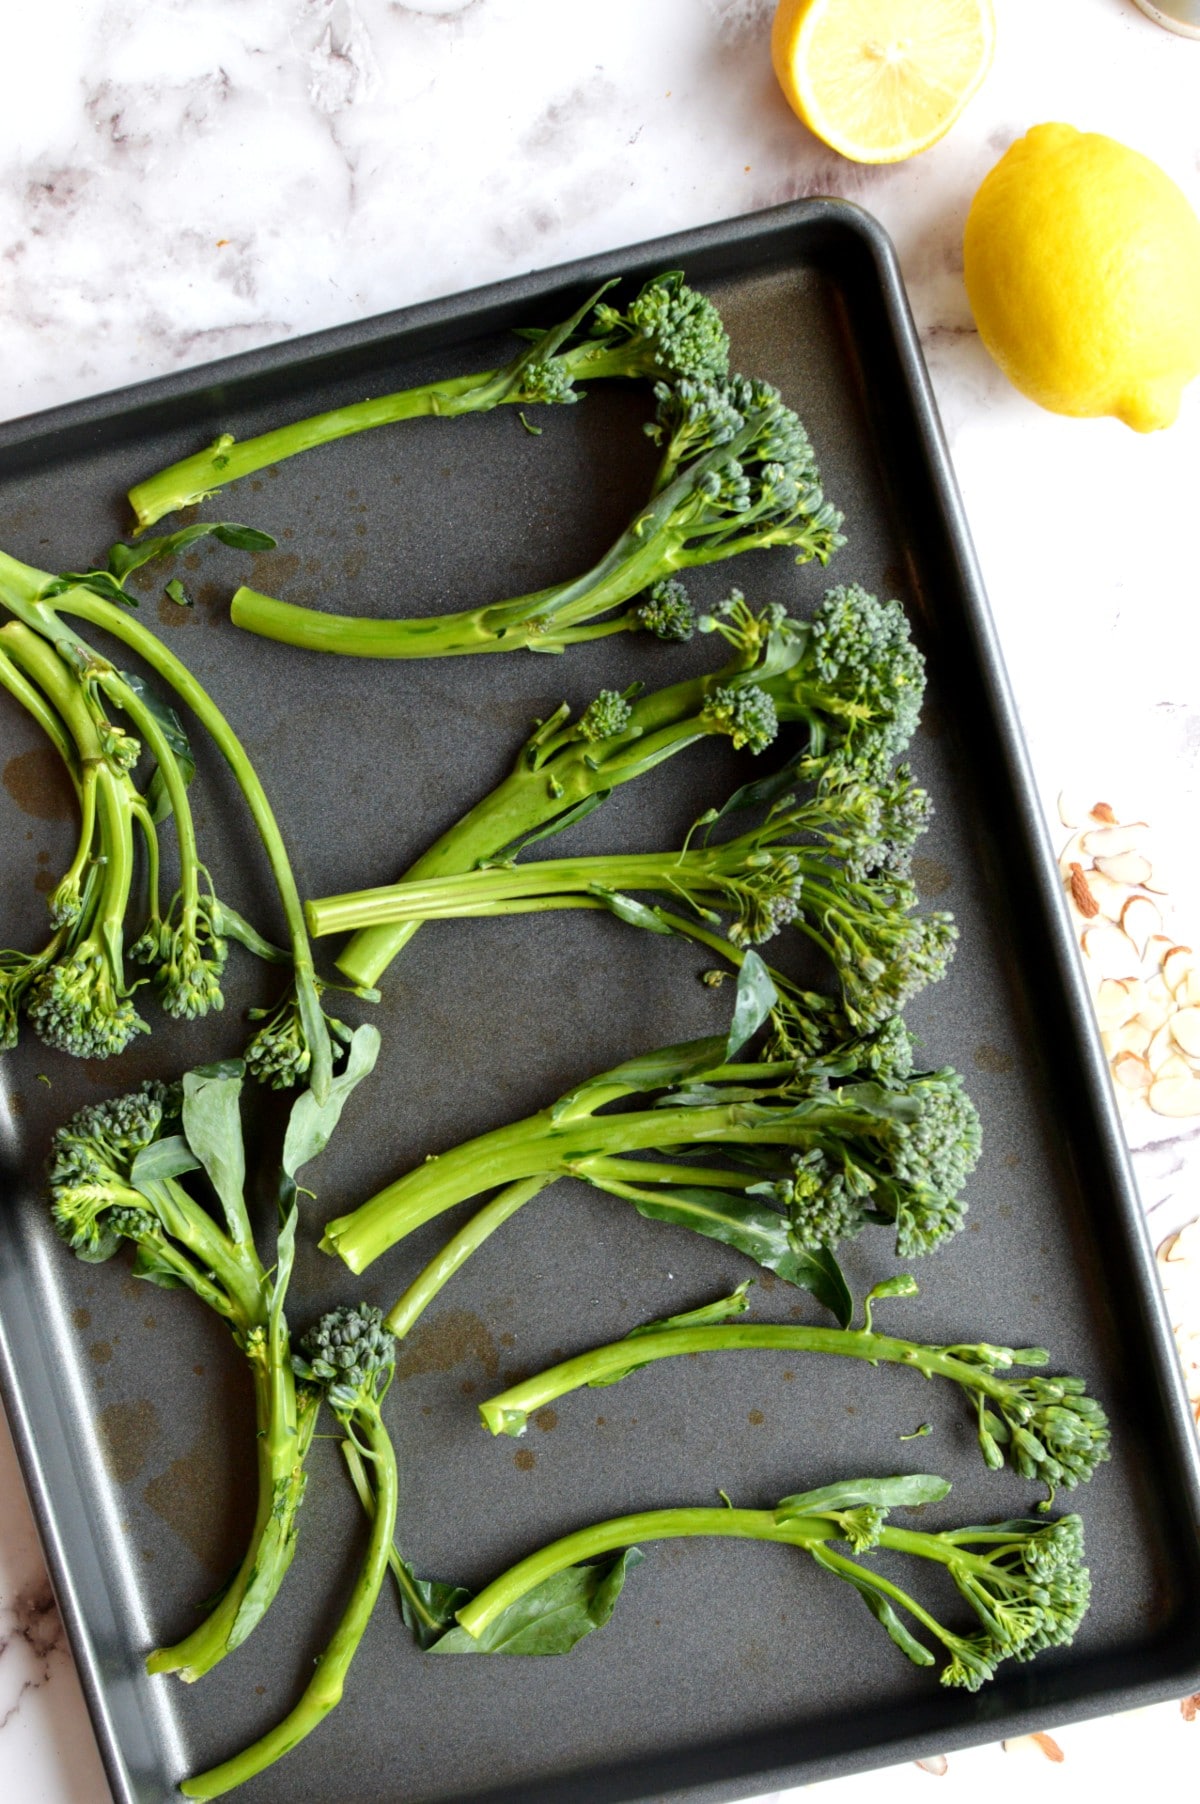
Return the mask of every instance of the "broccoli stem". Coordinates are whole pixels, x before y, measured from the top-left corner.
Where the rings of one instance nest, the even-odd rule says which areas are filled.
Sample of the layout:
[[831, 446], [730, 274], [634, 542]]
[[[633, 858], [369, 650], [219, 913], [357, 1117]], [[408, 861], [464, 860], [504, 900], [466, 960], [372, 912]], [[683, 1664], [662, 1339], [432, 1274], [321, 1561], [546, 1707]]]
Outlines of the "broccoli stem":
[[154, 1650], [145, 1661], [148, 1674], [175, 1673], [188, 1684], [200, 1679], [243, 1641], [260, 1620], [289, 1567], [295, 1544], [294, 1522], [305, 1490], [304, 1461], [318, 1417], [314, 1402], [301, 1407], [287, 1359], [251, 1359], [255, 1398], [257, 1487], [256, 1513], [247, 1547], [236, 1573], [210, 1614], [180, 1642]]
[[540, 1175], [506, 1187], [460, 1229], [416, 1278], [386, 1317], [385, 1326], [399, 1340], [407, 1334], [428, 1305], [479, 1246], [520, 1208], [552, 1180]]
[[342, 1617], [295, 1707], [262, 1738], [230, 1759], [181, 1784], [183, 1795], [198, 1799], [215, 1799], [251, 1778], [291, 1750], [320, 1724], [341, 1699], [346, 1675], [362, 1637], [388, 1569], [398, 1505], [398, 1477], [394, 1453], [379, 1414], [360, 1411], [355, 1414], [354, 1429], [374, 1474], [375, 1507], [367, 1550]]
[[[712, 731], [702, 718], [703, 703], [711, 687], [728, 673], [729, 666], [712, 678], [693, 679], [643, 696], [633, 704], [629, 726], [617, 739], [594, 746], [585, 741], [557, 744], [558, 734], [539, 744], [537, 734], [523, 751], [514, 770], [411, 865], [402, 881], [434, 879], [468, 872], [517, 841], [592, 798], [603, 795]], [[353, 984], [373, 988], [420, 926], [418, 920], [371, 927], [357, 932], [336, 960], [337, 969]]]
[[183, 663], [150, 632], [112, 605], [82, 589], [74, 589], [54, 598], [53, 610], [89, 621], [123, 641], [174, 689], [208, 732], [227, 763], [250, 810], [269, 862], [287, 924], [299, 1007], [312, 1060], [309, 1082], [318, 1103], [327, 1100], [332, 1076], [332, 1047], [320, 999], [301, 899], [282, 834], [257, 772], [225, 716]]
[[139, 533], [171, 512], [200, 503], [233, 482], [297, 454], [365, 430], [406, 419], [428, 416], [452, 417], [475, 410], [469, 398], [489, 377], [476, 374], [434, 382], [376, 399], [354, 403], [239, 442], [225, 434], [203, 451], [181, 460], [133, 487], [128, 494]]
[[10, 622], [0, 629], [0, 687], [5, 688], [36, 723], [51, 742], [68, 772], [78, 795], [81, 788], [79, 760], [76, 749], [60, 718], [38, 688], [27, 678], [6, 653], [5, 647], [12, 642], [13, 634], [21, 630], [17, 622]]
[[868, 1331], [803, 1325], [727, 1324], [714, 1326], [682, 1327], [647, 1332], [592, 1350], [561, 1363], [479, 1404], [480, 1414], [492, 1434], [521, 1434], [528, 1417], [547, 1404], [585, 1386], [608, 1382], [633, 1368], [678, 1355], [729, 1350], [751, 1350], [818, 1353], [907, 1366], [926, 1378], [941, 1377], [998, 1402], [1008, 1399], [1012, 1387], [1005, 1381], [939, 1347]]
[[[813, 1099], [780, 1109], [748, 1108], [744, 1103], [667, 1107], [602, 1117], [586, 1112], [581, 1119], [565, 1118], [553, 1108], [485, 1134], [434, 1157], [377, 1193], [351, 1213], [326, 1224], [321, 1249], [338, 1256], [357, 1274], [398, 1241], [449, 1208], [485, 1190], [536, 1177], [589, 1176], [593, 1161], [612, 1154], [709, 1142], [806, 1146], [824, 1130], [872, 1132], [873, 1120], [844, 1106]], [[680, 1165], [675, 1172], [678, 1181], [687, 1181], [690, 1168]], [[758, 1173], [746, 1172], [743, 1188], [758, 1181]], [[595, 1106], [611, 1097], [597, 1092]]]
[[[570, 1567], [645, 1541], [698, 1536], [761, 1540], [805, 1548], [839, 1537], [840, 1525], [823, 1516], [799, 1516], [778, 1521], [772, 1510], [690, 1507], [639, 1512], [593, 1524], [548, 1544], [499, 1575], [456, 1613], [460, 1625], [476, 1638], [503, 1612], [533, 1588]], [[889, 1544], [889, 1530], [881, 1532], [881, 1544]]]

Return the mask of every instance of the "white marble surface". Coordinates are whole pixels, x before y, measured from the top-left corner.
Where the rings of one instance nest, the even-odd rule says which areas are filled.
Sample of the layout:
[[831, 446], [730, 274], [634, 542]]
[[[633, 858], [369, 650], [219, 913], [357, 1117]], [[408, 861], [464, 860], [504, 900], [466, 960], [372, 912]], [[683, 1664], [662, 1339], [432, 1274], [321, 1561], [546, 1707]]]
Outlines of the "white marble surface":
[[[844, 193], [874, 209], [895, 238], [938, 394], [1046, 808], [1063, 786], [1153, 819], [1171, 853], [1181, 937], [1200, 932], [1200, 859], [1192, 826], [1200, 803], [1200, 579], [1195, 552], [1200, 383], [1170, 432], [1141, 439], [1113, 422], [1069, 422], [1039, 413], [1006, 386], [975, 338], [961, 283], [960, 231], [972, 191], [1008, 142], [1035, 121], [1059, 118], [1124, 139], [1155, 158], [1200, 204], [1200, 45], [1165, 34], [1125, 0], [996, 0], [1000, 39], [992, 76], [945, 143], [901, 168], [867, 172], [831, 156], [799, 127], [775, 91], [765, 50], [770, 0], [422, 0], [42, 0], [4, 13], [5, 104], [0, 116], [0, 419], [478, 282], [818, 192]], [[26, 1804], [105, 1804], [107, 1793], [52, 1604], [8, 1439], [0, 1440], [0, 1797]], [[955, 1754], [941, 1779], [913, 1767], [812, 1789], [827, 1804], [937, 1797], [986, 1804], [1018, 1790], [1028, 1804], [1149, 1779], [1162, 1797], [1195, 1795], [1200, 1727], [1172, 1704], [1057, 1733], [1062, 1764], [1033, 1749]], [[1157, 1236], [1196, 1213], [1196, 1132], [1141, 1126], [1138, 1170]]]

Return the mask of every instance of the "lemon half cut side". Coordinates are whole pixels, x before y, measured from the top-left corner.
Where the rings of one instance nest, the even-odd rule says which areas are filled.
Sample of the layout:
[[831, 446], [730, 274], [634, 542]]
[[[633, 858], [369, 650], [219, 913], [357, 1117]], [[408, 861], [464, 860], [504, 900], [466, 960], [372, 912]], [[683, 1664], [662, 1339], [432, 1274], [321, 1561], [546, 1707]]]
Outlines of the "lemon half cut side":
[[774, 19], [771, 49], [775, 72], [789, 104], [807, 126], [829, 146], [852, 160], [869, 164], [899, 161], [930, 147], [946, 133], [981, 84], [991, 64], [996, 36], [992, 0], [780, 0]]

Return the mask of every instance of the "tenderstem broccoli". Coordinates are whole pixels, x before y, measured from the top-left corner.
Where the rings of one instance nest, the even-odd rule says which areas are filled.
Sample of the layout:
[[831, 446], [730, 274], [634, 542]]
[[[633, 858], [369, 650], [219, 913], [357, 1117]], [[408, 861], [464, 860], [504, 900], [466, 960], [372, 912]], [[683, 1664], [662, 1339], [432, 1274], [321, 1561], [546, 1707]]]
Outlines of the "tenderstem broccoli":
[[[345, 1043], [349, 1031], [324, 1013], [299, 893], [284, 842], [261, 781], [229, 722], [179, 659], [129, 613], [122, 578], [146, 559], [209, 532], [231, 544], [258, 542], [262, 535], [219, 524], [191, 529], [133, 552], [116, 546], [108, 570], [55, 578], [0, 552], [0, 606], [12, 616], [0, 640], [0, 683], [30, 710], [66, 758], [80, 797], [81, 831], [77, 856], [50, 899], [54, 938], [39, 955], [4, 954], [0, 962], [0, 1044], [12, 1041], [18, 1004], [48, 1044], [87, 1058], [119, 1052], [146, 1026], [130, 999], [136, 986], [126, 968], [124, 931], [132, 899], [135, 824], [145, 844], [150, 892], [149, 915], [127, 949], [131, 961], [145, 965], [168, 1013], [191, 1018], [221, 1006], [220, 979], [232, 937], [260, 956], [292, 966], [292, 988], [257, 1031], [246, 1054], [252, 1069], [277, 1085], [309, 1081], [318, 1095], [328, 1095], [333, 1063], [331, 1032]], [[180, 722], [139, 677], [121, 671], [90, 647], [69, 622], [74, 618], [99, 627], [139, 656], [201, 722], [233, 772], [264, 846], [286, 920], [291, 949], [279, 953], [217, 898], [199, 854], [187, 789], [193, 767]], [[180, 860], [180, 888], [164, 908], [159, 899], [156, 823], [170, 813], [175, 819]], [[155, 774], [142, 797], [131, 775], [144, 746], [154, 759]]]
[[521, 1435], [535, 1411], [580, 1388], [612, 1384], [658, 1360], [694, 1353], [745, 1350], [824, 1354], [906, 1367], [928, 1379], [940, 1378], [958, 1385], [975, 1406], [979, 1446], [986, 1464], [996, 1470], [1007, 1461], [1021, 1477], [1047, 1484], [1050, 1493], [1085, 1482], [1109, 1456], [1110, 1438], [1106, 1414], [1077, 1377], [1009, 1376], [1014, 1367], [1039, 1368], [1049, 1363], [1049, 1352], [1040, 1348], [1015, 1349], [986, 1342], [946, 1346], [930, 1345], [873, 1331], [870, 1306], [881, 1296], [914, 1295], [917, 1287], [906, 1274], [879, 1287], [867, 1297], [865, 1324], [862, 1329], [730, 1321], [748, 1308], [748, 1281], [722, 1302], [638, 1328], [630, 1336], [557, 1364], [478, 1405], [483, 1421], [493, 1434]]
[[[820, 767], [873, 781], [890, 771], [915, 731], [924, 687], [924, 665], [899, 602], [878, 600], [858, 588], [831, 589], [808, 622], [792, 618], [775, 605], [755, 613], [738, 590], [700, 624], [730, 646], [731, 658], [718, 672], [649, 693], [604, 691], [574, 721], [566, 704], [537, 726], [508, 777], [437, 840], [405, 873], [405, 882], [463, 874], [490, 863], [511, 863], [525, 848], [566, 828], [602, 804], [614, 788], [647, 772], [689, 745], [712, 735], [728, 737], [735, 748], [761, 754], [774, 740], [780, 726], [795, 723], [805, 729], [801, 751], [787, 762], [786, 780]], [[356, 933], [335, 962], [351, 984], [372, 987], [417, 930], [418, 921], [367, 927]], [[334, 930], [330, 913], [358, 896], [317, 900], [310, 905], [310, 918], [319, 934]]]
[[652, 892], [712, 923], [730, 914], [729, 937], [736, 947], [761, 944], [793, 924], [833, 962], [839, 980], [846, 1014], [853, 1024], [869, 1029], [895, 1015], [915, 993], [944, 974], [956, 935], [951, 915], [941, 912], [916, 914], [917, 895], [909, 875], [912, 848], [929, 815], [928, 798], [903, 768], [881, 785], [833, 772], [806, 801], [787, 795], [771, 808], [764, 823], [725, 842], [689, 843], [678, 852], [592, 855], [515, 865], [495, 863], [461, 875], [403, 882], [306, 905], [307, 920], [314, 935], [433, 919], [517, 914], [557, 907], [598, 907], [638, 922], [645, 918], [630, 908], [626, 892]]
[[[149, 1081], [125, 1096], [81, 1109], [53, 1138], [48, 1180], [52, 1217], [60, 1237], [87, 1263], [105, 1262], [127, 1241], [134, 1251], [133, 1275], [169, 1289], [187, 1288], [226, 1322], [251, 1371], [256, 1409], [257, 1508], [250, 1539], [237, 1571], [206, 1619], [175, 1646], [157, 1649], [146, 1662], [149, 1672], [174, 1672], [189, 1682], [200, 1677], [249, 1635], [272, 1601], [292, 1560], [305, 1484], [304, 1462], [316, 1423], [316, 1395], [295, 1385], [284, 1303], [293, 1260], [299, 1171], [323, 1148], [354, 1088], [373, 1068], [380, 1040], [375, 1027], [359, 1027], [330, 1097], [320, 1104], [311, 1090], [302, 1093], [291, 1111], [281, 1159], [280, 1225], [271, 1272], [259, 1258], [245, 1196], [246, 1163], [239, 1104], [244, 1063], [232, 1060], [188, 1072], [178, 1086]], [[214, 1197], [220, 1214], [214, 1214], [204, 1189]]]
[[291, 1711], [263, 1737], [226, 1761], [180, 1785], [185, 1796], [200, 1799], [217, 1798], [267, 1768], [311, 1733], [340, 1701], [346, 1677], [388, 1570], [398, 1503], [398, 1475], [394, 1451], [380, 1411], [395, 1370], [395, 1341], [382, 1325], [381, 1313], [367, 1304], [355, 1309], [342, 1307], [325, 1316], [302, 1342], [294, 1364], [311, 1398], [325, 1397], [344, 1434], [370, 1469], [374, 1500], [368, 1544], [345, 1609], [301, 1696]]
[[[501, 1574], [456, 1613], [464, 1631], [478, 1639], [556, 1574], [644, 1542], [694, 1536], [758, 1540], [795, 1547], [808, 1553], [822, 1570], [851, 1584], [894, 1643], [917, 1665], [933, 1666], [942, 1655], [941, 1684], [976, 1691], [994, 1675], [1002, 1659], [1027, 1661], [1045, 1649], [1071, 1644], [1090, 1603], [1090, 1586], [1080, 1518], [1072, 1514], [1051, 1522], [1019, 1520], [931, 1532], [894, 1528], [887, 1521], [891, 1509], [941, 1501], [950, 1484], [934, 1475], [919, 1474], [900, 1478], [851, 1480], [783, 1498], [774, 1509], [690, 1508], [645, 1511], [594, 1524], [547, 1545]], [[877, 1551], [896, 1553], [944, 1569], [975, 1618], [975, 1628], [967, 1634], [947, 1627], [909, 1592], [860, 1557]], [[458, 1638], [445, 1651], [462, 1651]]]
[[232, 482], [299, 453], [364, 430], [424, 415], [451, 418], [507, 405], [572, 403], [582, 398], [581, 382], [613, 378], [722, 379], [728, 372], [728, 338], [714, 304], [685, 284], [682, 272], [672, 270], [647, 282], [624, 311], [603, 299], [616, 283], [608, 282], [567, 319], [551, 329], [520, 333], [531, 341], [502, 368], [438, 381], [330, 411], [240, 442], [224, 433], [208, 449], [174, 464], [135, 486], [128, 494], [139, 532], [174, 510], [200, 503]]
[[[657, 422], [650, 428], [663, 450], [648, 500], [597, 564], [578, 577], [530, 594], [454, 614], [400, 619], [359, 618], [303, 608], [239, 588], [230, 609], [235, 625], [285, 644], [357, 657], [422, 658], [529, 649], [550, 652], [616, 632], [644, 631], [674, 639], [689, 637], [690, 621], [675, 591], [653, 591], [685, 570], [721, 561], [748, 551], [790, 546], [798, 563], [826, 562], [841, 542], [841, 515], [824, 499], [814, 453], [800, 421], [769, 384], [735, 378], [657, 384]], [[649, 590], [644, 606], [623, 606]]]
[[[556, 1177], [574, 1177], [631, 1203], [645, 1216], [686, 1226], [737, 1247], [791, 1282], [808, 1285], [807, 1260], [876, 1222], [895, 1226], [897, 1254], [905, 1258], [930, 1252], [964, 1223], [961, 1191], [980, 1154], [979, 1120], [957, 1074], [949, 1069], [869, 1081], [792, 1060], [736, 1060], [728, 1046], [744, 1045], [767, 1014], [773, 993], [757, 955], [747, 955], [740, 974], [734, 1027], [728, 1039], [710, 1038], [650, 1053], [589, 1080], [540, 1112], [435, 1155], [326, 1228], [321, 1245], [359, 1273], [388, 1248], [446, 1210], [490, 1190]], [[608, 1113], [610, 1106], [637, 1098], [638, 1106]]]

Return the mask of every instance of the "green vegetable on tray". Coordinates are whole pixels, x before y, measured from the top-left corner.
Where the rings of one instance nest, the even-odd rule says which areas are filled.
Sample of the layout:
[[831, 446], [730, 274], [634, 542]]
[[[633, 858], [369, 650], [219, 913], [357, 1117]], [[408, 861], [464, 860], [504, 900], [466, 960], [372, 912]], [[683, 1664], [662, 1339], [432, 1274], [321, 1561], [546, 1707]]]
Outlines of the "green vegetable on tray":
[[241, 442], [224, 433], [208, 449], [177, 463], [136, 485], [128, 494], [139, 532], [174, 510], [200, 503], [232, 482], [303, 452], [364, 430], [422, 416], [449, 418], [489, 411], [499, 405], [569, 404], [584, 398], [578, 383], [615, 378], [718, 380], [728, 373], [728, 338], [714, 304], [686, 285], [681, 272], [671, 271], [649, 280], [624, 312], [602, 298], [617, 284], [609, 280], [566, 320], [549, 330], [531, 329], [518, 333], [529, 343], [502, 368], [440, 380], [310, 417]]
[[[506, 1642], [533, 1625], [552, 1584], [566, 1573], [587, 1572], [589, 1562], [656, 1540], [697, 1537], [758, 1540], [803, 1550], [824, 1571], [849, 1583], [894, 1643], [915, 1665], [932, 1666], [942, 1656], [941, 1684], [976, 1692], [1007, 1658], [1025, 1662], [1044, 1649], [1070, 1645], [1091, 1602], [1081, 1520], [1073, 1514], [1050, 1522], [1018, 1520], [932, 1532], [890, 1527], [890, 1510], [938, 1502], [950, 1492], [949, 1482], [932, 1474], [844, 1481], [782, 1499], [774, 1509], [682, 1508], [643, 1511], [588, 1526], [544, 1547], [501, 1574], [456, 1613], [460, 1627], [435, 1644], [433, 1653], [509, 1651]], [[863, 1560], [876, 1551], [901, 1555], [943, 1569], [976, 1618], [976, 1629], [966, 1634], [952, 1630], [892, 1578]], [[530, 1645], [515, 1651], [541, 1651]]]
[[[248, 755], [223, 714], [182, 662], [146, 627], [132, 618], [124, 581], [138, 566], [208, 535], [236, 548], [255, 549], [275, 541], [246, 527], [220, 523], [192, 527], [138, 547], [114, 546], [106, 569], [54, 577], [0, 552], [0, 611], [12, 616], [0, 630], [0, 684], [32, 716], [61, 757], [79, 798], [80, 838], [72, 863], [50, 896], [51, 933], [41, 952], [0, 952], [0, 1051], [16, 1044], [21, 1009], [47, 1045], [85, 1059], [117, 1055], [148, 1028], [133, 999], [140, 983], [151, 982], [168, 1014], [193, 1020], [223, 1006], [221, 982], [230, 940], [291, 971], [291, 987], [253, 1036], [245, 1054], [251, 1073], [278, 1088], [308, 1080], [319, 1097], [328, 1094], [334, 1062], [331, 1035], [345, 1043], [350, 1031], [324, 1012], [295, 876], [271, 805]], [[289, 950], [276, 949], [217, 897], [200, 855], [188, 788], [195, 766], [180, 719], [140, 676], [120, 669], [90, 646], [70, 623], [77, 618], [101, 629], [143, 660], [200, 722], [228, 764], [249, 809], [268, 859], [288, 929]], [[179, 888], [163, 907], [159, 892], [159, 826], [173, 817], [179, 850]], [[149, 893], [144, 909], [135, 907], [136, 839], [144, 847]], [[134, 778], [143, 750], [153, 761], [153, 774], [142, 791]]]
[[883, 786], [833, 772], [803, 801], [786, 794], [770, 807], [764, 823], [729, 840], [698, 842], [695, 828], [684, 848], [676, 852], [586, 855], [519, 865], [493, 862], [463, 875], [403, 880], [393, 885], [305, 905], [312, 934], [449, 918], [494, 917], [559, 908], [599, 908], [656, 931], [687, 932], [686, 922], [671, 922], [630, 902], [629, 892], [649, 892], [715, 926], [730, 913], [729, 938], [737, 948], [761, 944], [793, 924], [834, 963], [847, 1019], [864, 1030], [882, 1024], [946, 969], [957, 932], [947, 912], [916, 913], [917, 896], [910, 875], [912, 849], [928, 818], [929, 799], [903, 768]]
[[[789, 1059], [738, 1060], [738, 1053], [768, 1017], [774, 989], [757, 955], [745, 956], [730, 1033], [656, 1050], [587, 1080], [535, 1115], [486, 1133], [427, 1160], [349, 1213], [327, 1223], [321, 1246], [360, 1273], [384, 1252], [436, 1216], [489, 1190], [527, 1185], [530, 1196], [555, 1177], [573, 1177], [631, 1203], [641, 1214], [714, 1237], [824, 1300], [845, 1293], [831, 1250], [872, 1222], [892, 1225], [901, 1258], [930, 1252], [963, 1225], [962, 1187], [980, 1156], [979, 1117], [954, 1071], [893, 1072], [868, 1079]], [[638, 1108], [602, 1112], [635, 1098]]]
[[[304, 1462], [316, 1424], [315, 1398], [295, 1385], [284, 1302], [294, 1256], [299, 1170], [323, 1149], [353, 1088], [373, 1069], [379, 1046], [378, 1030], [366, 1024], [355, 1033], [346, 1067], [323, 1105], [307, 1090], [294, 1103], [281, 1157], [280, 1230], [270, 1269], [259, 1258], [245, 1197], [246, 1163], [239, 1103], [244, 1064], [230, 1061], [188, 1072], [177, 1087], [151, 1081], [121, 1098], [81, 1109], [54, 1137], [48, 1178], [55, 1228], [78, 1257], [92, 1264], [109, 1260], [126, 1241], [134, 1251], [133, 1275], [168, 1289], [187, 1288], [226, 1322], [249, 1367], [255, 1394], [258, 1504], [249, 1542], [238, 1569], [205, 1619], [177, 1645], [153, 1651], [146, 1664], [150, 1672], [175, 1672], [188, 1681], [196, 1680], [242, 1643], [261, 1619], [285, 1575], [294, 1553], [297, 1515], [305, 1490]], [[197, 1182], [211, 1186], [220, 1215], [196, 1189]]]
[[[359, 618], [304, 608], [240, 588], [233, 597], [230, 616], [238, 627], [293, 646], [357, 657], [428, 658], [528, 649], [553, 653], [615, 632], [645, 631], [672, 640], [690, 637], [692, 620], [675, 591], [653, 591], [682, 572], [751, 551], [787, 545], [800, 563], [826, 562], [841, 543], [841, 516], [824, 498], [812, 448], [800, 421], [771, 385], [736, 377], [725, 380], [682, 380], [656, 385], [657, 419], [649, 429], [663, 451], [648, 499], [600, 561], [584, 574], [534, 593], [454, 614], [396, 619]], [[648, 602], [611, 612], [650, 590]]]
[[[439, 838], [406, 872], [403, 882], [427, 881], [515, 861], [522, 851], [588, 816], [617, 788], [709, 736], [729, 738], [735, 748], [760, 753], [774, 742], [781, 724], [803, 728], [802, 747], [767, 784], [766, 800], [815, 767], [872, 783], [888, 775], [915, 731], [924, 687], [924, 668], [899, 602], [877, 600], [855, 586], [831, 589], [808, 622], [794, 619], [776, 605], [755, 613], [738, 590], [700, 624], [727, 642], [733, 653], [721, 670], [649, 693], [605, 691], [573, 722], [566, 704], [535, 728], [508, 776]], [[357, 930], [335, 962], [350, 983], [372, 988], [416, 932], [420, 921], [406, 920]], [[310, 902], [309, 918], [317, 934], [335, 931], [342, 909], [358, 907], [359, 894]], [[750, 785], [725, 811], [754, 804], [765, 791]]]
[[521, 1435], [535, 1412], [580, 1388], [610, 1385], [661, 1359], [697, 1353], [758, 1350], [831, 1355], [906, 1367], [927, 1379], [940, 1378], [956, 1384], [975, 1404], [979, 1446], [986, 1464], [996, 1470], [1008, 1462], [1021, 1477], [1046, 1484], [1050, 1493], [1085, 1482], [1109, 1456], [1110, 1438], [1106, 1414], [1077, 1377], [1009, 1376], [1013, 1368], [1046, 1366], [1050, 1355], [1042, 1348], [1014, 1349], [995, 1344], [929, 1345], [873, 1331], [872, 1306], [879, 1298], [916, 1295], [917, 1285], [906, 1273], [876, 1286], [866, 1298], [865, 1324], [860, 1330], [804, 1325], [737, 1322], [748, 1306], [749, 1279], [722, 1301], [638, 1328], [618, 1342], [582, 1353], [515, 1385], [478, 1405], [481, 1417], [493, 1434]]

